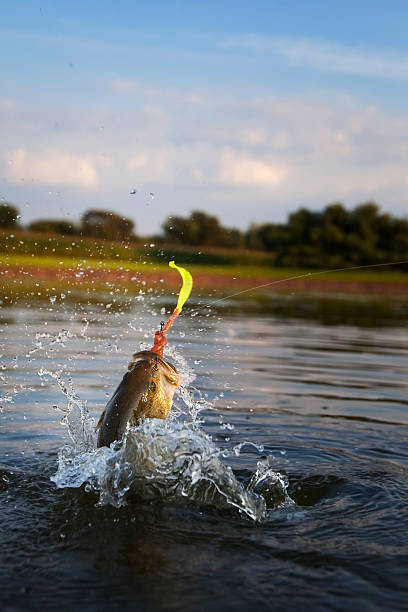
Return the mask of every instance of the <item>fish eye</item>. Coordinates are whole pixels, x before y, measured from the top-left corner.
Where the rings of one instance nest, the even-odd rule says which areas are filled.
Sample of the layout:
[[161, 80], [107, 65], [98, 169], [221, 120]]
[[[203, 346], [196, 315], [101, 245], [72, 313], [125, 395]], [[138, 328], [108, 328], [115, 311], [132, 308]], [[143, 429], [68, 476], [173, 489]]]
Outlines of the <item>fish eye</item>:
[[157, 391], [156, 390], [156, 383], [152, 380], [150, 383], [150, 390], [153, 392]]

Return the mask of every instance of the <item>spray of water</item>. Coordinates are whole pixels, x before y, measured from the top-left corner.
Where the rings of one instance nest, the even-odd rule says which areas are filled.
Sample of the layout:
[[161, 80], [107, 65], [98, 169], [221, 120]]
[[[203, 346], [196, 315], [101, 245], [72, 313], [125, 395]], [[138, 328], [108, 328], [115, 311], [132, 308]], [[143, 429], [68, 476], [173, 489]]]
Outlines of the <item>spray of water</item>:
[[92, 451], [78, 452], [75, 446], [66, 446], [60, 451], [58, 471], [52, 479], [58, 487], [78, 487], [85, 485], [86, 490], [96, 492], [99, 496], [99, 506], [108, 504], [118, 507], [131, 502], [135, 497], [140, 501], [156, 500], [179, 504], [192, 504], [223, 509], [232, 509], [255, 521], [264, 520], [271, 508], [284, 505], [289, 506], [294, 505], [286, 491], [288, 483], [283, 476], [275, 472], [265, 459], [258, 462], [256, 471], [246, 487], [238, 481], [231, 468], [220, 459], [221, 453], [210, 437], [200, 430], [182, 422], [148, 419], [140, 427], [129, 429], [121, 442], [114, 444], [109, 448], [100, 448]]
[[[41, 371], [42, 376], [52, 376], [68, 399], [68, 405], [63, 421], [68, 429], [72, 443], [63, 447], [59, 452], [57, 473], [51, 478], [59, 488], [84, 486], [86, 491], [97, 492], [100, 506], [108, 504], [118, 507], [130, 502], [134, 498], [141, 500], [157, 500], [179, 504], [192, 504], [234, 510], [256, 522], [264, 519], [272, 507], [294, 504], [286, 491], [288, 484], [286, 478], [273, 470], [269, 459], [259, 460], [257, 469], [246, 487], [238, 481], [232, 469], [224, 462], [225, 453], [220, 450], [200, 426], [199, 414], [204, 407], [185, 389], [180, 391], [177, 403], [184, 403], [184, 409], [178, 406], [169, 420], [148, 419], [138, 427], [128, 427], [124, 438], [119, 442], [113, 443], [110, 448], [97, 448], [93, 421], [89, 416], [85, 405], [57, 372]], [[187, 380], [192, 377], [191, 371], [180, 369]], [[243, 444], [232, 449], [235, 456], [239, 455]], [[178, 354], [178, 368], [184, 360]], [[178, 353], [173, 349], [173, 357]]]
[[[72, 377], [66, 367], [55, 370], [51, 367], [43, 367], [37, 372], [44, 382], [47, 378], [55, 382], [67, 401], [66, 405], [57, 407], [64, 413], [61, 422], [68, 432], [70, 443], [63, 446], [58, 452], [58, 469], [52, 479], [58, 488], [73, 488], [84, 487], [85, 491], [97, 493], [99, 499], [98, 504], [119, 507], [135, 500], [150, 500], [178, 504], [192, 504], [202, 507], [229, 509], [255, 521], [263, 520], [274, 507], [294, 505], [287, 493], [287, 478], [274, 471], [270, 458], [260, 459], [255, 472], [246, 486], [240, 482], [227, 462], [228, 456], [238, 457], [245, 442], [234, 447], [229, 451], [220, 449], [203, 429], [202, 412], [215, 407], [192, 386], [196, 375], [183, 356], [174, 346], [170, 345], [166, 354], [176, 366], [181, 376], [181, 381], [170, 417], [167, 421], [148, 419], [138, 427], [128, 427], [123, 439], [107, 448], [96, 448], [95, 420], [90, 415], [86, 402], [76, 393]], [[54, 359], [59, 349], [69, 350], [70, 342], [78, 349], [78, 343], [91, 341], [87, 333], [93, 327], [88, 323], [77, 332], [63, 330], [55, 333], [36, 333], [32, 350], [27, 351], [29, 358], [35, 353], [47, 355], [51, 347]], [[261, 454], [264, 448], [253, 445], [255, 450]]]

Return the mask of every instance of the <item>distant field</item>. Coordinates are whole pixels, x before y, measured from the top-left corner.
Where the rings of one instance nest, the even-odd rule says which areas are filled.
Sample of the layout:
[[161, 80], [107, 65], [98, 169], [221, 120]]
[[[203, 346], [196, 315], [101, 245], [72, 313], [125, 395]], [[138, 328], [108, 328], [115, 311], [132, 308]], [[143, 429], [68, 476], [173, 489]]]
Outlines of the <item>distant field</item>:
[[[323, 280], [373, 282], [395, 282], [408, 283], [408, 274], [385, 266], [380, 268], [340, 271], [336, 272], [332, 271], [302, 269], [298, 268], [277, 268], [262, 266], [247, 265], [231, 266], [190, 264], [185, 266], [197, 275], [205, 275], [222, 276], [228, 278], [254, 278], [281, 279], [304, 275], [311, 278], [317, 277]], [[86, 271], [137, 272], [143, 273], [152, 272], [177, 276], [166, 264], [147, 262], [143, 263], [117, 259], [84, 258], [47, 256], [7, 255], [0, 252], [0, 266], [4, 267], [70, 270], [76, 270], [81, 269]]]
[[75, 301], [106, 298], [114, 303], [113, 295], [124, 299], [145, 290], [174, 293], [180, 287], [180, 276], [167, 266], [170, 259], [190, 270], [194, 279], [193, 295], [219, 297], [237, 293], [254, 297], [270, 291], [331, 295], [348, 294], [408, 299], [408, 273], [389, 267], [332, 272], [334, 271], [274, 267], [274, 253], [233, 249], [204, 248], [136, 242], [125, 243], [71, 236], [45, 235], [20, 230], [12, 232], [0, 231], [0, 302], [5, 305], [52, 297], [59, 293]]
[[79, 236], [64, 236], [41, 234], [20, 230], [16, 231], [0, 231], [0, 253], [17, 255], [42, 257], [47, 256], [66, 258], [83, 258], [95, 260], [107, 260], [133, 262], [141, 262], [146, 261], [160, 263], [176, 258], [180, 264], [229, 265], [251, 265], [270, 266], [274, 264], [274, 253], [258, 251], [249, 251], [245, 249], [232, 249], [209, 247], [197, 247], [182, 245], [170, 245], [139, 240], [126, 243]]

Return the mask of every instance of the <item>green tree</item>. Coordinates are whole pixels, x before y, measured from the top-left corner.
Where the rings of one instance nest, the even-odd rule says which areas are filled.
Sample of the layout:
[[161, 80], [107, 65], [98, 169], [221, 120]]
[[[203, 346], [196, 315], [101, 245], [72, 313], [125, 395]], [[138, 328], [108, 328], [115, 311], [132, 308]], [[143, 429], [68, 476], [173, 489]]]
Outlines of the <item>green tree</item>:
[[251, 224], [249, 228], [245, 234], [245, 246], [250, 250], [264, 250], [264, 246], [262, 238], [260, 234], [260, 228], [263, 226], [256, 224]]
[[393, 230], [393, 234], [392, 238], [388, 243], [392, 251], [393, 256], [397, 260], [408, 260], [408, 219], [393, 219], [392, 224]]
[[322, 223], [322, 232], [321, 236], [322, 240], [320, 256], [325, 266], [335, 267], [340, 265], [344, 262], [346, 243], [346, 237], [349, 230], [350, 222], [350, 214], [342, 203], [334, 203], [325, 208], [321, 219]]
[[28, 227], [28, 229], [35, 232], [44, 233], [51, 233], [63, 235], [73, 235], [78, 233], [78, 228], [72, 223], [68, 221], [62, 220], [58, 220], [40, 219], [31, 223]]
[[0, 205], [0, 226], [5, 227], [14, 227], [18, 225], [19, 212], [17, 208], [13, 205], [8, 203], [4, 203]]
[[355, 207], [351, 214], [350, 234], [348, 234], [346, 248], [350, 255], [352, 261], [361, 265], [365, 265], [378, 262], [383, 258], [384, 253], [378, 251], [378, 228], [377, 224], [379, 213], [379, 206], [373, 202], [368, 202]]
[[255, 250], [262, 250], [271, 252], [275, 252], [287, 245], [288, 241], [288, 232], [286, 226], [279, 224], [265, 223], [267, 224], [251, 225], [251, 226], [245, 235], [245, 240], [247, 248]]
[[190, 218], [186, 218], [179, 216], [168, 216], [168, 217], [162, 226], [164, 233], [165, 240], [171, 243], [176, 243], [192, 245], [199, 245], [198, 227], [191, 217]]
[[308, 244], [312, 241], [316, 241], [319, 236], [317, 230], [321, 228], [321, 213], [312, 211], [305, 208], [301, 208], [289, 215], [288, 224], [288, 228], [291, 242]]
[[[276, 232], [276, 228], [271, 225], [269, 243], [274, 245], [277, 265], [314, 267], [338, 267], [352, 265], [366, 265], [390, 261], [396, 261], [408, 258], [408, 219], [397, 219], [386, 213], [382, 213], [379, 206], [374, 202], [368, 202], [355, 207], [352, 211], [348, 210], [339, 202], [327, 206], [321, 213], [302, 208], [289, 215], [288, 222], [281, 235], [286, 237], [283, 241]], [[266, 237], [268, 232], [262, 238], [264, 246], [268, 244]]]
[[85, 212], [81, 219], [81, 230], [84, 235], [89, 236], [106, 239], [117, 240], [129, 240], [133, 238], [134, 222], [130, 219], [117, 214], [111, 211], [107, 210], [92, 209]]
[[237, 248], [243, 245], [243, 234], [237, 229], [223, 227], [216, 216], [209, 215], [202, 211], [193, 211], [188, 218], [176, 216], [169, 216], [162, 226], [164, 232], [165, 240], [171, 243], [177, 243], [195, 246], [206, 246], [233, 247]]
[[281, 247], [277, 253], [277, 262], [279, 265], [290, 266], [314, 267], [320, 265], [321, 257], [322, 227], [322, 213], [311, 211], [305, 208], [300, 208], [299, 210], [289, 215], [287, 226], [287, 243]]

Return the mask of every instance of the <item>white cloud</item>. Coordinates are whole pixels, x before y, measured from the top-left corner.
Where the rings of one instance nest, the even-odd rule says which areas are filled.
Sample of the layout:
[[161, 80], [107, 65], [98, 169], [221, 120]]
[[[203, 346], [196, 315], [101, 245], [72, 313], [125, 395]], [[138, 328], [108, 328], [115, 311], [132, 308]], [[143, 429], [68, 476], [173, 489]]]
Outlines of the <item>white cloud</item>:
[[285, 177], [286, 173], [284, 169], [263, 159], [244, 152], [235, 151], [231, 149], [224, 149], [220, 155], [220, 159], [218, 179], [220, 183], [228, 185], [263, 187], [276, 187], [281, 184]]
[[128, 159], [127, 166], [135, 180], [141, 180], [146, 179], [151, 180], [161, 180], [165, 179], [170, 180], [174, 177], [174, 163], [173, 165], [174, 152], [170, 146], [157, 145], [142, 151], [136, 155]]
[[204, 172], [201, 167], [193, 166], [191, 169], [191, 175], [194, 181], [198, 183], [199, 184], [204, 184], [206, 177]]
[[265, 130], [258, 128], [248, 128], [243, 130], [239, 135], [239, 137], [243, 144], [250, 147], [254, 145], [259, 145], [265, 143], [266, 139]]
[[49, 149], [38, 153], [29, 152], [21, 148], [3, 154], [6, 162], [6, 177], [10, 182], [33, 181], [52, 186], [60, 186], [69, 185], [87, 188], [95, 188], [100, 184], [94, 157], [88, 156], [76, 155], [62, 151]]
[[128, 160], [128, 168], [132, 171], [145, 170], [149, 162], [149, 156], [144, 152], [143, 152]]
[[228, 39], [221, 46], [234, 49], [243, 49], [266, 57], [277, 56], [283, 59], [289, 65], [306, 67], [321, 71], [332, 73], [339, 73], [404, 81], [408, 79], [408, 56], [404, 54], [397, 54], [384, 51], [380, 52], [360, 47], [351, 47], [310, 39], [271, 36], [271, 37], [249, 34], [244, 36]]
[[116, 78], [111, 84], [111, 86], [114, 91], [123, 92], [127, 92], [131, 91], [135, 88], [137, 84], [136, 81], [130, 79], [122, 78]]
[[[29, 200], [33, 218], [48, 211], [39, 209], [44, 199], [42, 194], [34, 206], [33, 193], [44, 194], [44, 186], [52, 186], [63, 192], [57, 205], [79, 214], [89, 205], [116, 209], [135, 218], [140, 232], [155, 231], [167, 214], [187, 214], [190, 210], [202, 208], [219, 216], [224, 223], [245, 227], [250, 221], [283, 220], [287, 212], [301, 205], [320, 207], [331, 201], [341, 199], [348, 205], [374, 198], [390, 211], [405, 211], [408, 194], [408, 112], [399, 116], [343, 98], [332, 100], [302, 96], [276, 96], [231, 98], [207, 95], [205, 106], [192, 107], [182, 93], [170, 101], [160, 91], [147, 102], [144, 98], [136, 110], [126, 108], [122, 113], [102, 107], [89, 110], [62, 109], [51, 116], [46, 109], [22, 108], [20, 104], [11, 114], [0, 113], [0, 129], [5, 163], [1, 174], [8, 180], [7, 197], [17, 203]], [[86, 190], [86, 200], [72, 193], [71, 186]], [[152, 191], [158, 196], [145, 208], [145, 195]], [[135, 196], [127, 197], [133, 187], [138, 191]]]
[[13, 100], [5, 98], [1, 99], [0, 97], [0, 111], [2, 111], [6, 113], [10, 113], [14, 111], [15, 109], [15, 104]]

